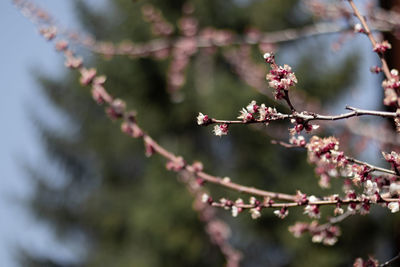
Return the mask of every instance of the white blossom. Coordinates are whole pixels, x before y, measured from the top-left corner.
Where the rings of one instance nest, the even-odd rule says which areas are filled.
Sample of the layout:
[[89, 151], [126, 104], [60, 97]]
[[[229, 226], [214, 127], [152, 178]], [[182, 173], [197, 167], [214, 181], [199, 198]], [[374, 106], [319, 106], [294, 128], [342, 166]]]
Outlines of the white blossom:
[[257, 208], [254, 208], [250, 209], [250, 211], [252, 219], [259, 219], [257, 218], [261, 217], [261, 213], [260, 212]]
[[236, 118], [241, 119], [245, 122], [250, 121], [253, 119], [253, 115], [250, 113], [244, 108], [240, 111], [240, 115]]
[[325, 237], [323, 241], [323, 242], [324, 245], [328, 245], [333, 246], [337, 241], [338, 240], [337, 237]]
[[253, 113], [257, 111], [258, 107], [255, 100], [252, 100], [246, 107], [247, 111], [251, 113]]
[[320, 214], [319, 209], [317, 205], [307, 205], [304, 209], [304, 214], [307, 214], [310, 218], [314, 218], [318, 219], [320, 218]]
[[321, 243], [324, 238], [325, 237], [321, 234], [323, 233], [319, 234], [317, 234], [313, 235], [312, 240], [313, 243]]
[[200, 112], [199, 111], [199, 115], [197, 117], [197, 123], [198, 125], [202, 125], [206, 123], [205, 122], [208, 120], [208, 116], [203, 114]]
[[394, 213], [398, 212], [400, 208], [399, 206], [399, 202], [391, 202], [388, 204], [388, 208], [392, 211], [390, 212]]
[[227, 124], [222, 124], [220, 125], [215, 125], [213, 131], [216, 136], [220, 136], [220, 137], [224, 135], [227, 135], [228, 131], [228, 127]]
[[309, 202], [314, 202], [318, 201], [318, 198], [316, 196], [312, 195], [308, 198]]
[[270, 56], [271, 58], [271, 53], [268, 53], [268, 52], [264, 54], [263, 57], [265, 59], [269, 58]]
[[354, 32], [362, 32], [363, 30], [363, 28], [361, 24], [359, 23], [358, 23], [354, 25]]
[[229, 177], [224, 177], [222, 180], [223, 183], [230, 183], [231, 181]]
[[274, 214], [277, 216], [282, 219], [284, 219], [287, 215], [288, 217], [289, 211], [286, 209], [282, 209], [280, 210], [276, 210], [275, 209]]
[[208, 202], [209, 198], [209, 195], [205, 193], [203, 194], [201, 199], [203, 203], [204, 203]]
[[373, 195], [375, 192], [379, 192], [379, 190], [378, 186], [376, 182], [372, 182], [371, 180], [367, 180], [364, 184], [364, 190], [365, 194], [369, 195]]
[[234, 206], [232, 206], [231, 212], [233, 217], [237, 217], [239, 212], [239, 211], [238, 207]]

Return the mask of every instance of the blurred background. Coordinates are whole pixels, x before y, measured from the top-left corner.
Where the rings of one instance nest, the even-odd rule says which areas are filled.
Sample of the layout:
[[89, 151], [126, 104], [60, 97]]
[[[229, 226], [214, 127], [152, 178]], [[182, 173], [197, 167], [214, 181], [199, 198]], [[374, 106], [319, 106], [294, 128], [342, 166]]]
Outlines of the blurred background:
[[[0, 158], [2, 174], [0, 181], [0, 266], [224, 266], [224, 259], [217, 247], [211, 244], [202, 224], [192, 208], [192, 197], [177, 180], [176, 174], [165, 170], [165, 161], [157, 155], [146, 159], [142, 142], [121, 134], [119, 122], [109, 120], [101, 107], [92, 100], [89, 91], [79, 85], [77, 74], [64, 68], [62, 56], [38, 34], [38, 30], [8, 1], [1, 1], [0, 27], [4, 40], [0, 45], [3, 96], [0, 100], [2, 130], [0, 134]], [[331, 180], [331, 189], [320, 189], [312, 166], [307, 163], [305, 151], [285, 149], [270, 143], [272, 139], [288, 140], [287, 123], [278, 123], [265, 127], [231, 127], [229, 136], [215, 138], [210, 127], [198, 128], [195, 118], [200, 111], [217, 118], [235, 118], [239, 110], [253, 99], [282, 111], [288, 111], [285, 106], [271, 100], [272, 92], [265, 86], [266, 95], [246, 81], [263, 78], [268, 69], [262, 59], [263, 49], [275, 49], [278, 64], [291, 64], [299, 81], [296, 91], [300, 94], [296, 104], [301, 109], [324, 113], [340, 113], [346, 105], [369, 109], [381, 109], [380, 77], [369, 74], [369, 67], [378, 64], [367, 40], [361, 36], [347, 33], [320, 35], [265, 47], [232, 47], [210, 51], [200, 50], [192, 56], [185, 72], [185, 84], [171, 94], [167, 74], [172, 59], [112, 57], [97, 55], [78, 45], [74, 46], [88, 64], [107, 76], [106, 86], [112, 94], [126, 100], [129, 107], [138, 111], [138, 121], [148, 133], [170, 150], [191, 162], [198, 159], [204, 163], [205, 171], [222, 177], [229, 176], [233, 181], [272, 191], [294, 193], [298, 189], [308, 194], [325, 195], [341, 191], [342, 180]], [[282, 221], [269, 210], [263, 211], [261, 219], [253, 220], [246, 212], [233, 219], [228, 211], [219, 210], [217, 215], [231, 226], [231, 244], [244, 254], [242, 266], [348, 266], [359, 256], [375, 255], [379, 259], [386, 260], [397, 254], [399, 246], [398, 216], [390, 214], [388, 210], [374, 207], [368, 216], [352, 216], [340, 224], [342, 235], [333, 248], [313, 243], [308, 235], [295, 239], [287, 229], [297, 221], [312, 221], [298, 209], [291, 209], [289, 217]], [[164, 16], [176, 29], [185, 1], [130, 1], [126, 0], [102, 1], [64, 1], [36, 0], [37, 4], [49, 11], [62, 26], [95, 36], [96, 40], [145, 42], [153, 38], [150, 25], [142, 19], [141, 7], [149, 3], [162, 10]], [[302, 27], [319, 22], [302, 1], [191, 0], [200, 29], [212, 27], [243, 34], [255, 29], [265, 32]], [[380, 144], [363, 136], [352, 135], [348, 125], [339, 122], [324, 125], [318, 134], [325, 136], [334, 134], [343, 139], [342, 149], [350, 155], [381, 165]], [[249, 198], [207, 184], [214, 197]], [[361, 122], [381, 125], [382, 121], [365, 118]], [[246, 80], [238, 67], [245, 64], [244, 72], [253, 75]], [[323, 218], [333, 213], [331, 208], [322, 209]], [[345, 21], [334, 22], [344, 26]]]

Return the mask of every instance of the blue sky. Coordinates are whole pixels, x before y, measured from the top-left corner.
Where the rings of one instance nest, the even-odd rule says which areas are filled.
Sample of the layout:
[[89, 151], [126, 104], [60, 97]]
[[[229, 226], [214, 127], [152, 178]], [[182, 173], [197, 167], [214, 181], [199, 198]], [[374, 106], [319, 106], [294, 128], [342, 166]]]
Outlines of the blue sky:
[[[19, 246], [30, 249], [37, 253], [50, 253], [69, 260], [75, 254], [73, 250], [57, 243], [52, 236], [50, 229], [46, 224], [40, 223], [29, 212], [21, 202], [31, 195], [33, 188], [29, 178], [22, 166], [27, 163], [35, 166], [39, 165], [51, 168], [41, 147], [40, 138], [36, 132], [32, 120], [31, 113], [33, 112], [45, 119], [47, 123], [55, 127], [62, 127], [63, 117], [52, 107], [41, 93], [32, 74], [32, 70], [56, 76], [61, 75], [64, 70], [62, 57], [54, 51], [53, 47], [37, 34], [37, 30], [31, 22], [20, 14], [18, 10], [13, 6], [12, 1], [0, 1], [0, 31], [2, 35], [0, 46], [0, 54], [1, 58], [0, 69], [1, 84], [0, 113], [1, 128], [0, 135], [0, 167], [1, 172], [0, 181], [0, 266], [18, 266], [14, 257], [16, 253], [15, 248]], [[72, 1], [39, 0], [35, 2], [50, 11], [60, 21], [66, 26], [75, 28], [78, 26], [74, 22]]]

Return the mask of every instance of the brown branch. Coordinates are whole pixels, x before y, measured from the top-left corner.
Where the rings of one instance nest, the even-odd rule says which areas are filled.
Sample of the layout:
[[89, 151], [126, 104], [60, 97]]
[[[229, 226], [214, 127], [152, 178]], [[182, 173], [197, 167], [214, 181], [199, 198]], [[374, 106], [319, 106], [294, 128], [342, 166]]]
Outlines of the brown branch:
[[346, 212], [338, 216], [330, 218], [329, 221], [330, 222], [326, 224], [328, 225], [336, 224], [340, 222], [341, 222], [350, 216], [354, 214], [354, 213], [350, 211], [346, 211]]
[[[380, 202], [375, 203], [369, 198], [367, 197], [363, 199], [359, 198], [355, 199], [345, 198], [347, 199], [324, 200], [320, 200], [311, 202], [297, 202], [275, 203], [263, 203], [259, 205], [249, 204], [234, 204], [236, 207], [244, 209], [251, 209], [256, 207], [269, 208], [282, 208], [297, 207], [310, 205], [325, 206], [333, 205], [334, 206], [338, 204], [345, 205], [351, 204], [353, 203], [357, 204], [361, 204], [365, 203], [365, 200], [369, 200], [369, 204], [387, 203], [394, 202], [398, 202], [400, 198], [382, 198]], [[226, 203], [216, 202], [212, 202], [211, 205], [217, 207], [226, 207]]]
[[[202, 171], [198, 171], [191, 165], [186, 164], [183, 168], [196, 176], [208, 182], [228, 188], [238, 192], [257, 196], [266, 197], [277, 199], [293, 201], [296, 196], [287, 194], [268, 191], [246, 186], [228, 181], [219, 177], [211, 175]], [[180, 160], [177, 156], [172, 153], [168, 151], [151, 138], [149, 135], [145, 134], [143, 137], [146, 142], [151, 145], [155, 152], [167, 159], [174, 162]]]
[[288, 90], [284, 90], [285, 95], [284, 96], [283, 98], [287, 103], [293, 115], [296, 111], [296, 110], [291, 102], [289, 95], [289, 91]]
[[346, 106], [346, 109], [353, 111], [337, 115], [323, 115], [311, 112], [305, 111], [300, 113], [296, 112], [293, 114], [276, 113], [272, 119], [259, 120], [257, 119], [249, 121], [235, 120], [223, 120], [211, 118], [209, 123], [207, 125], [215, 123], [222, 124], [245, 124], [264, 123], [269, 122], [272, 120], [280, 120], [295, 119], [299, 118], [305, 121], [332, 121], [339, 120], [368, 115], [369, 116], [375, 116], [387, 118], [395, 118], [398, 116], [396, 112], [392, 112], [369, 110], [359, 109], [354, 107]]
[[389, 265], [400, 258], [400, 251], [396, 256], [389, 260], [388, 260], [385, 262], [379, 265], [379, 267], [389, 266]]
[[374, 172], [375, 171], [385, 173], [396, 176], [400, 176], [399, 174], [392, 170], [387, 169], [376, 166], [360, 160], [355, 159], [351, 157], [346, 156], [346, 159], [350, 162], [356, 163], [357, 164], [364, 165], [370, 168], [370, 172]]
[[278, 144], [284, 147], [289, 148], [297, 148], [300, 146], [292, 144], [284, 142], [285, 141], [271, 140], [271, 144]]
[[193, 209], [198, 212], [200, 220], [205, 224], [205, 228], [208, 235], [210, 239], [214, 244], [218, 246], [220, 250], [224, 255], [227, 262], [227, 266], [232, 267], [238, 267], [242, 257], [241, 253], [231, 246], [229, 242], [228, 243], [229, 234], [231, 231], [230, 227], [224, 222], [217, 218], [216, 213], [212, 207], [206, 203], [201, 202], [201, 196], [205, 193], [203, 188], [198, 185], [194, 180], [193, 174], [188, 172], [181, 172], [181, 177], [182, 182], [186, 185], [187, 190], [192, 194], [194, 198]]
[[[353, 0], [348, 0], [349, 3], [354, 12], [355, 16], [359, 19], [365, 31], [365, 33], [368, 37], [374, 49], [376, 47], [377, 43], [364, 17], [360, 13], [358, 9], [354, 3]], [[380, 59], [382, 66], [383, 71], [385, 75], [388, 80], [392, 78], [391, 73], [390, 75], [390, 70], [386, 61], [383, 54], [381, 53], [377, 53]]]
[[[259, 36], [252, 36], [232, 35], [229, 41], [225, 42], [219, 42], [198, 35], [195, 39], [198, 48], [223, 47], [229, 45], [257, 45], [261, 43], [273, 44], [279, 43], [326, 34], [338, 33], [351, 30], [349, 27], [338, 26], [331, 23], [318, 23], [313, 25], [300, 28], [286, 29], [281, 31], [261, 33]], [[146, 43], [136, 44], [130, 42], [126, 42], [119, 44], [114, 44], [106, 42], [98, 42], [90, 37], [83, 37], [75, 39], [76, 41], [83, 40], [80, 43], [92, 51], [100, 54], [121, 56], [138, 57], [175, 47], [184, 37], [179, 37], [175, 39], [169, 39], [163, 38], [152, 40]], [[132, 49], [126, 49], [131, 45]], [[224, 30], [215, 30], [219, 32]], [[74, 34], [75, 38], [78, 35]]]
[[[361, 165], [364, 165], [368, 167], [369, 168], [369, 172], [380, 172], [400, 177], [400, 175], [397, 173], [395, 171], [380, 167], [374, 165], [357, 159], [347, 156], [345, 156], [345, 157], [347, 161]], [[301, 148], [306, 149], [306, 147], [302, 146], [294, 145], [281, 141], [272, 140], [271, 143], [274, 144], [280, 145], [286, 148]]]

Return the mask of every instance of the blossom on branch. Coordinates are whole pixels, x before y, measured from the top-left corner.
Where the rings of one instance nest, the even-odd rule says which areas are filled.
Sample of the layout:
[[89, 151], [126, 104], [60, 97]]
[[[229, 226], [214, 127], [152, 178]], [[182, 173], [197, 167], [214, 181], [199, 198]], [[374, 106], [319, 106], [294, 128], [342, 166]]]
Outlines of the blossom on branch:
[[393, 48], [392, 47], [390, 43], [386, 40], [381, 43], [377, 43], [374, 48], [373, 51], [379, 53], [383, 54], [384, 53], [389, 49]]
[[260, 209], [259, 207], [255, 208], [250, 209], [251, 217], [253, 219], [257, 219], [262, 216], [261, 215]]
[[288, 91], [290, 87], [297, 83], [297, 79], [290, 66], [286, 64], [282, 67], [275, 64], [271, 64], [272, 69], [270, 70], [269, 74], [266, 75], [266, 79], [269, 81], [269, 86], [275, 89], [275, 90], [274, 94], [276, 99], [282, 99], [285, 95], [284, 91]]
[[83, 68], [80, 71], [81, 75], [80, 82], [82, 85], [86, 85], [90, 84], [95, 77], [97, 72], [96, 69], [92, 68], [89, 69]]
[[244, 108], [240, 111], [240, 115], [236, 118], [244, 120], [242, 121], [244, 122], [248, 122], [253, 120], [254, 118], [252, 114], [253, 113], [248, 112], [248, 110]]
[[392, 211], [390, 212], [395, 213], [399, 211], [400, 209], [400, 207], [399, 202], [391, 202], [388, 204], [388, 208]]
[[224, 135], [227, 135], [228, 133], [228, 124], [222, 124], [218, 125], [215, 125], [213, 131], [216, 136], [220, 136], [220, 137]]
[[42, 34], [45, 39], [49, 41], [55, 38], [55, 37], [57, 33], [57, 28], [55, 26], [51, 26], [47, 28], [43, 28], [39, 30], [40, 34]]
[[287, 215], [288, 217], [289, 212], [287, 208], [283, 207], [283, 208], [279, 210], [275, 210], [274, 213], [277, 216], [282, 219], [284, 219]]
[[199, 111], [199, 115], [197, 117], [197, 124], [200, 125], [205, 125], [209, 123], [210, 120], [208, 116], [209, 115], [205, 115], [200, 112]]

